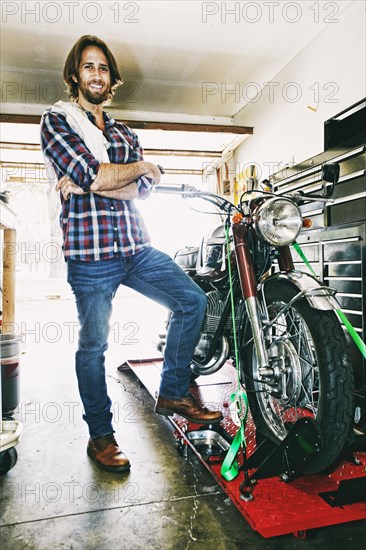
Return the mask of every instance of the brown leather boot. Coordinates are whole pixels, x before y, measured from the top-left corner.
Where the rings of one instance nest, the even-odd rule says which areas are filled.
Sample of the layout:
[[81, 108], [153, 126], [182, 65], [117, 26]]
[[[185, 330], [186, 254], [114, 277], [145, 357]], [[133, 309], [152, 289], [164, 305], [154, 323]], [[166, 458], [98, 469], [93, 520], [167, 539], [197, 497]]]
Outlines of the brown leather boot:
[[187, 396], [180, 399], [169, 399], [159, 396], [156, 403], [155, 408], [155, 413], [165, 416], [171, 416], [175, 413], [183, 417], [192, 422], [202, 424], [209, 424], [218, 423], [224, 418], [220, 411], [210, 411], [205, 407], [201, 407], [192, 396]]
[[113, 472], [120, 472], [128, 470], [130, 467], [130, 463], [128, 459], [120, 449], [115, 439], [113, 434], [108, 434], [104, 436], [101, 436], [95, 439], [89, 439], [87, 450], [87, 454], [95, 463], [98, 467], [106, 471]]

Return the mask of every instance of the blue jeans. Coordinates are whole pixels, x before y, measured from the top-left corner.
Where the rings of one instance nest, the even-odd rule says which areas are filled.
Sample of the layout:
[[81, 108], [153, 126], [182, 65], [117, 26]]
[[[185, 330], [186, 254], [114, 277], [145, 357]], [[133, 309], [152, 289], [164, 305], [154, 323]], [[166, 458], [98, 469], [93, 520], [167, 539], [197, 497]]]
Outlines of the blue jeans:
[[80, 327], [78, 349], [76, 353], [76, 370], [80, 394], [84, 408], [84, 419], [88, 425], [91, 438], [114, 432], [112, 425], [111, 401], [108, 395], [105, 376], [105, 361], [104, 354], [108, 347], [109, 323], [112, 310], [112, 301], [120, 284], [127, 286], [154, 300], [172, 311], [166, 342], [159, 394], [164, 397], [178, 399], [188, 394], [190, 375], [189, 367], [194, 349], [198, 340], [207, 302], [205, 294], [168, 255], [149, 246], [132, 256], [115, 258], [93, 262], [68, 260], [68, 281], [75, 295]]

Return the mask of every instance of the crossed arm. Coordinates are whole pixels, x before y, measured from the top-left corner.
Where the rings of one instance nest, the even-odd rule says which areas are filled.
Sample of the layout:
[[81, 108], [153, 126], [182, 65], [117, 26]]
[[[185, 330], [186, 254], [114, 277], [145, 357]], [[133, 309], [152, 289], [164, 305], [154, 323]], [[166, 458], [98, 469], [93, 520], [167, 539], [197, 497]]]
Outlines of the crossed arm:
[[65, 175], [60, 178], [56, 186], [57, 190], [61, 192], [66, 201], [72, 193], [80, 195], [91, 192], [105, 197], [128, 200], [141, 196], [141, 183], [137, 180], [145, 175], [149, 183], [160, 183], [160, 171], [155, 164], [142, 160], [142, 149], [136, 135], [126, 127], [125, 131], [133, 152], [129, 158], [133, 161], [126, 164], [108, 163], [99, 163], [86, 147], [82, 139], [68, 123], [65, 116], [50, 112], [43, 117], [41, 127], [41, 137], [43, 153], [58, 167], [59, 171]]
[[[100, 164], [96, 178], [90, 187], [90, 192], [109, 198], [124, 200], [132, 200], [138, 197], [139, 193], [136, 181], [140, 176], [146, 176], [152, 179], [159, 184], [161, 174], [159, 169], [155, 164], [144, 161], [137, 161], [137, 162], [126, 164]], [[64, 176], [57, 181], [56, 190], [61, 192], [66, 201], [72, 193], [80, 195], [88, 193], [75, 183], [68, 176]]]

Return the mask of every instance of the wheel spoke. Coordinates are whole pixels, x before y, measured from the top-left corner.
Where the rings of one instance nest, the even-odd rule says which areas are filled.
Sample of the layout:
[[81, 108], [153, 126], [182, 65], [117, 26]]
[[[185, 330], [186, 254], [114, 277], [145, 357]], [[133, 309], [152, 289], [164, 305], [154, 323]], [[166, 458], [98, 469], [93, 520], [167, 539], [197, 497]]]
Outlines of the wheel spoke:
[[[262, 401], [268, 421], [274, 431], [283, 438], [287, 432], [286, 424], [291, 424], [303, 416], [309, 411], [316, 419], [319, 397], [319, 374], [314, 345], [309, 330], [302, 317], [294, 307], [290, 307], [279, 316], [270, 328], [270, 343], [275, 346], [277, 342], [282, 342], [284, 348], [288, 355], [287, 362], [291, 367], [291, 372], [286, 375], [286, 389], [282, 387], [281, 375], [278, 375], [278, 388], [277, 392], [281, 392], [285, 389], [288, 402], [284, 404], [277, 396], [271, 395], [274, 390], [270, 385], [258, 382], [258, 399]], [[285, 303], [273, 303], [271, 313], [274, 319], [284, 307]], [[292, 355], [296, 354], [296, 360], [294, 365]]]
[[305, 386], [302, 384], [301, 386], [303, 391], [308, 398], [308, 404], [314, 415], [314, 418], [316, 418], [317, 410], [315, 407], [313, 396], [313, 394], [312, 392], [310, 397]]

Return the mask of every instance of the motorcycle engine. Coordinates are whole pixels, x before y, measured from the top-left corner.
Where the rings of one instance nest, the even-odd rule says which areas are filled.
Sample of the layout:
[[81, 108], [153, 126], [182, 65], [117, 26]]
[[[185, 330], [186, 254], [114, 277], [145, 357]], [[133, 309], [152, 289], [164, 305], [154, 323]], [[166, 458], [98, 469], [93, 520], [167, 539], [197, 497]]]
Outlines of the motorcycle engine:
[[[219, 291], [217, 290], [207, 292], [208, 302], [200, 339], [195, 349], [194, 355], [205, 357], [209, 351], [213, 337], [216, 331], [224, 311], [226, 295]], [[235, 319], [236, 317], [236, 326], [238, 328], [242, 315], [244, 304], [240, 301], [236, 306]], [[232, 337], [232, 317], [230, 313], [224, 329], [224, 333]]]

